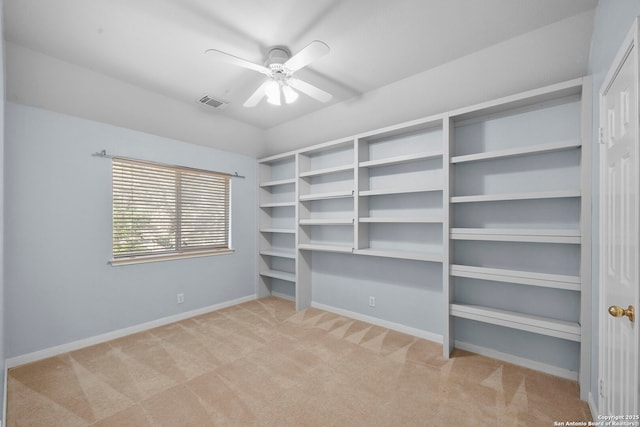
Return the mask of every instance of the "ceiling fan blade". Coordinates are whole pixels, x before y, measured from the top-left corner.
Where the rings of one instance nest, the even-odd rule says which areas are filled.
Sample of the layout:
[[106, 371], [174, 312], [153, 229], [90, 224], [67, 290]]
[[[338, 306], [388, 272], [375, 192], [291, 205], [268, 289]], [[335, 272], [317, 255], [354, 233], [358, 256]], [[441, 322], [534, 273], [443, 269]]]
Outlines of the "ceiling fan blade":
[[302, 68], [319, 58], [329, 53], [330, 49], [328, 45], [321, 41], [315, 40], [310, 43], [299, 52], [289, 59], [283, 64], [287, 69], [293, 72]]
[[248, 108], [255, 107], [266, 95], [266, 88], [270, 80], [266, 80], [245, 102], [243, 106]]
[[214, 49], [207, 49], [205, 53], [216, 58], [231, 64], [259, 72], [264, 74], [269, 75], [270, 71], [268, 68], [258, 64], [253, 63], [244, 59], [240, 58], [225, 52]]
[[290, 78], [288, 81], [289, 85], [301, 92], [319, 101], [324, 103], [329, 101], [332, 99], [332, 95], [308, 83], [298, 79]]

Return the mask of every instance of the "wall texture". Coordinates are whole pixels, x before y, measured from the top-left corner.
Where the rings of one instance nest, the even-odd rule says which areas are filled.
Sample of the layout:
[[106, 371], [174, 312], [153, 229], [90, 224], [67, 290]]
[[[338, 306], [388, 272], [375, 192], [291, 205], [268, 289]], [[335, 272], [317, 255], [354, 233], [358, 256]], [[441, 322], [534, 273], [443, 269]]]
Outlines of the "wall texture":
[[[12, 103], [6, 103], [6, 188], [5, 192], [6, 246], [5, 316], [8, 327], [6, 334], [6, 356], [13, 357], [136, 325], [142, 323], [255, 294], [256, 237], [256, 170], [255, 159]], [[232, 179], [233, 231], [234, 254], [115, 267], [106, 264], [111, 255], [111, 162], [90, 155], [103, 149], [109, 153], [154, 161], [242, 174], [246, 179]], [[185, 304], [176, 305], [177, 292], [185, 293]]]
[[592, 324], [593, 337], [592, 342], [592, 388], [591, 392], [592, 403], [597, 405], [598, 401], [599, 358], [598, 353], [599, 324], [598, 320], [599, 310], [599, 258], [598, 254], [599, 242], [598, 226], [599, 222], [599, 146], [598, 142], [599, 92], [605, 76], [636, 16], [640, 15], [640, 2], [636, 0], [600, 0], [596, 10], [589, 62], [589, 72], [593, 77], [594, 104], [593, 113], [594, 128], [592, 141], [594, 145], [593, 150], [592, 178], [593, 198], [593, 252], [592, 256], [593, 298], [592, 314], [594, 313]]

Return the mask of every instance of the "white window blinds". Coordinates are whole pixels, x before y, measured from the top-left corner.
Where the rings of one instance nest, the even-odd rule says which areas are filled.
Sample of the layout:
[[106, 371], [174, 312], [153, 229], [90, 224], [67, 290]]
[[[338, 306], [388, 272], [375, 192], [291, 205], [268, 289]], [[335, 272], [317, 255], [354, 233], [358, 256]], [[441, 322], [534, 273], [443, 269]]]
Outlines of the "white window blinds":
[[114, 260], [146, 256], [180, 254], [191, 254], [219, 250], [229, 250], [230, 184], [230, 176], [212, 172], [119, 158], [113, 158], [112, 169], [113, 201], [113, 254]]

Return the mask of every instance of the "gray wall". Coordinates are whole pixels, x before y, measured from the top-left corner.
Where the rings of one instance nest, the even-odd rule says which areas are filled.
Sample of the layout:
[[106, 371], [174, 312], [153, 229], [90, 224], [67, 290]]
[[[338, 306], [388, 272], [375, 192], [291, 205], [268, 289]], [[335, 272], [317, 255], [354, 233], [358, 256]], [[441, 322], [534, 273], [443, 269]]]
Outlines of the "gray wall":
[[[374, 257], [316, 252], [312, 256], [312, 289], [314, 302], [374, 317], [425, 331], [432, 334], [442, 335], [444, 331], [445, 306], [443, 302], [442, 285], [442, 265], [438, 263]], [[376, 297], [376, 307], [368, 307], [369, 296]]]
[[[7, 226], [5, 236], [6, 253], [5, 314], [8, 327], [6, 333], [6, 356], [12, 357], [219, 303], [255, 294], [256, 237], [256, 168], [255, 159], [12, 103], [6, 103], [6, 165], [5, 214]], [[233, 230], [234, 254], [115, 267], [106, 265], [111, 256], [111, 164], [109, 160], [92, 157], [90, 154], [103, 149], [109, 153], [161, 162], [222, 171], [236, 172], [248, 178], [232, 180]], [[185, 294], [185, 304], [175, 304], [178, 291]]]
[[592, 179], [593, 197], [593, 258], [592, 266], [593, 286], [592, 327], [593, 333], [591, 394], [597, 405], [599, 371], [598, 366], [599, 360], [598, 353], [599, 325], [598, 321], [599, 311], [599, 259], [598, 255], [599, 241], [599, 235], [598, 231], [599, 217], [598, 209], [599, 203], [599, 151], [598, 136], [599, 101], [598, 94], [606, 74], [632, 23], [636, 16], [640, 15], [640, 0], [600, 0], [596, 10], [589, 65], [589, 73], [593, 75], [594, 97], [593, 121], [594, 125], [593, 139], [593, 175]]

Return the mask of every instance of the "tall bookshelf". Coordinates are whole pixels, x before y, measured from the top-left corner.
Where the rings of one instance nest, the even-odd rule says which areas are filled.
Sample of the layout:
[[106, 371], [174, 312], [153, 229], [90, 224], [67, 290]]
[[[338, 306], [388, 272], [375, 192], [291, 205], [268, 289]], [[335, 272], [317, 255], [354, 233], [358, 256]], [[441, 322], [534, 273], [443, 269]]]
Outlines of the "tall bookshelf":
[[262, 159], [259, 164], [259, 213], [258, 217], [259, 237], [258, 245], [259, 249], [259, 281], [257, 293], [259, 297], [275, 294], [295, 300], [296, 290], [296, 271], [295, 267], [296, 255], [295, 235], [296, 231], [296, 166], [294, 154], [285, 154]]
[[[453, 347], [474, 348], [483, 345], [495, 350], [497, 354], [510, 352], [515, 330], [520, 331], [519, 339], [574, 354], [575, 365], [557, 371], [565, 377], [572, 370], [582, 386], [583, 398], [588, 390], [589, 344], [589, 310], [591, 305], [590, 260], [590, 94], [589, 79], [577, 79], [451, 112], [447, 118], [450, 173], [450, 264], [444, 288], [445, 300], [449, 306], [444, 337], [444, 355], [448, 357]], [[473, 335], [485, 337], [483, 343], [474, 342]], [[522, 359], [527, 354], [515, 354]]]
[[357, 175], [356, 180], [356, 211], [354, 253], [360, 255], [405, 259], [419, 261], [443, 262], [443, 227], [444, 211], [443, 190], [444, 186], [442, 136], [442, 116], [436, 116], [360, 135], [356, 140]]
[[[516, 333], [521, 340], [534, 336], [550, 340], [546, 345], [575, 353], [574, 367], [555, 369], [541, 360], [527, 365], [566, 377], [578, 379], [585, 393], [589, 388], [589, 327], [591, 292], [589, 260], [591, 240], [590, 187], [590, 78], [580, 78], [473, 106], [364, 133], [260, 160], [260, 237], [261, 280], [258, 294], [282, 293], [282, 281], [292, 283], [291, 291], [298, 310], [311, 306], [313, 254], [319, 252], [441, 264], [443, 313], [443, 354], [448, 358], [455, 346], [509, 358], [509, 341]], [[520, 363], [527, 357], [516, 354], [508, 360]], [[477, 337], [488, 337], [486, 343], [472, 343]], [[433, 332], [437, 325], [424, 325], [424, 329]]]

